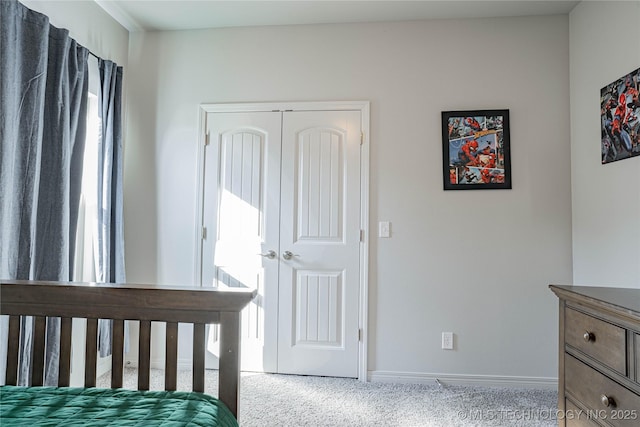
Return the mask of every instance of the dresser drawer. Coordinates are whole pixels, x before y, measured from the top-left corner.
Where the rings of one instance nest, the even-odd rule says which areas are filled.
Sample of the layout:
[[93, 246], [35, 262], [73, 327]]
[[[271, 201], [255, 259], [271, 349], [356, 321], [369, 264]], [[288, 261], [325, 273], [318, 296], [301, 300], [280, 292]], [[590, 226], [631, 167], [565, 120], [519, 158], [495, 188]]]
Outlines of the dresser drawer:
[[[637, 427], [640, 423], [640, 397], [597, 371], [568, 354], [565, 354], [565, 385], [566, 391], [591, 410], [598, 419], [614, 426], [632, 426]], [[608, 400], [609, 406], [604, 405]]]
[[567, 307], [565, 314], [565, 340], [567, 344], [581, 351], [620, 373], [623, 375], [627, 375], [626, 364], [626, 333], [624, 329], [588, 315]]
[[640, 334], [634, 334], [635, 336], [635, 373], [636, 376], [635, 381], [640, 384]]
[[[591, 414], [586, 411], [581, 410], [568, 399], [565, 399], [565, 408], [564, 419], [566, 422], [566, 427], [600, 427], [599, 425], [592, 421], [594, 414]], [[557, 415], [561, 417], [562, 413]]]

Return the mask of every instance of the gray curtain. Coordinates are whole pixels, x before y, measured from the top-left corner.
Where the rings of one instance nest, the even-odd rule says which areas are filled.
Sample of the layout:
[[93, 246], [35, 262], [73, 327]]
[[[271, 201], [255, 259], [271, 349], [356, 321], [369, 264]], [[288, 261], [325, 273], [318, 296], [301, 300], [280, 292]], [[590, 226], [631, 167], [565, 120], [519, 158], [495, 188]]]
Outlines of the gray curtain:
[[[125, 283], [123, 212], [122, 134], [121, 115], [122, 81], [123, 69], [111, 61], [99, 59], [100, 87], [98, 98], [99, 115], [101, 122], [98, 156], [98, 217], [97, 278], [97, 282], [114, 283]], [[99, 324], [99, 345], [100, 355], [104, 357], [111, 354], [111, 340], [112, 320], [101, 320]]]
[[[66, 281], [71, 279], [86, 127], [88, 76], [87, 62], [88, 50], [80, 46], [68, 36], [68, 31], [51, 26], [47, 17], [31, 10], [16, 1], [0, 1], [1, 56], [0, 61], [0, 218], [0, 278]], [[57, 364], [59, 349], [59, 319], [50, 319], [47, 326], [47, 346], [45, 376], [45, 385], [57, 385]], [[21, 342], [19, 384], [30, 384], [29, 367], [31, 356], [31, 326], [28, 318]]]

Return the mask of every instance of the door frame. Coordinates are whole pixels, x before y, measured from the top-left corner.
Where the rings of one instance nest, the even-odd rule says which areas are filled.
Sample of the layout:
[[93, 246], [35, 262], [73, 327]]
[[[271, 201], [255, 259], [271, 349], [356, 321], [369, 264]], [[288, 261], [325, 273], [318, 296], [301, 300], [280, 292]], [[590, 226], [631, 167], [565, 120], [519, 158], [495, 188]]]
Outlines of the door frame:
[[358, 379], [364, 382], [368, 381], [368, 356], [368, 302], [369, 228], [369, 188], [370, 154], [370, 101], [319, 101], [314, 102], [204, 103], [199, 106], [199, 136], [198, 140], [196, 178], [197, 183], [195, 225], [195, 250], [194, 275], [195, 283], [202, 286], [203, 248], [204, 232], [203, 228], [204, 214], [204, 190], [205, 148], [209, 141], [209, 136], [207, 132], [207, 113], [254, 112], [320, 111], [361, 111], [361, 126], [360, 203], [360, 221], [361, 239], [360, 243], [359, 312], [359, 326]]

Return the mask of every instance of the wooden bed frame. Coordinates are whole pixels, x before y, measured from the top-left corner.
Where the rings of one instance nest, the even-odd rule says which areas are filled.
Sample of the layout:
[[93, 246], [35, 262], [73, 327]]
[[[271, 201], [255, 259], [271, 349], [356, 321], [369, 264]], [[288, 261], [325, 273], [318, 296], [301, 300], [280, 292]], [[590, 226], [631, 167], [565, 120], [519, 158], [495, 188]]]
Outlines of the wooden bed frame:
[[239, 405], [240, 312], [254, 297], [257, 291], [246, 289], [217, 290], [212, 288], [142, 285], [0, 280], [0, 314], [9, 316], [9, 334], [7, 358], [6, 385], [16, 385], [17, 381], [20, 328], [20, 316], [34, 316], [33, 353], [31, 368], [31, 385], [38, 386], [43, 384], [46, 325], [46, 317], [61, 317], [59, 372], [58, 386], [69, 386], [70, 373], [72, 318], [87, 318], [84, 387], [96, 387], [97, 337], [98, 319], [113, 319], [111, 388], [121, 388], [123, 381], [124, 320], [140, 320], [138, 348], [138, 390], [149, 390], [151, 321], [166, 322], [165, 390], [176, 390], [177, 364], [178, 322], [193, 324], [193, 391], [204, 392], [205, 356], [205, 324], [220, 324], [219, 398], [237, 418]]

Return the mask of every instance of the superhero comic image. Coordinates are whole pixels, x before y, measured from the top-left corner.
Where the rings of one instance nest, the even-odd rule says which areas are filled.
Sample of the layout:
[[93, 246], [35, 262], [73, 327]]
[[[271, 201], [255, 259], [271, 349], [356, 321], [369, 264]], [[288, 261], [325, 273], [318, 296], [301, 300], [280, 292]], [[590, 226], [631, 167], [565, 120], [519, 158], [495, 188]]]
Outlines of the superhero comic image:
[[625, 76], [602, 88], [600, 97], [601, 109], [601, 158], [602, 164], [610, 163], [619, 160], [640, 156], [640, 102], [639, 98], [640, 82], [640, 67]]
[[511, 188], [510, 171], [508, 110], [481, 110], [473, 111], [442, 112], [443, 126], [443, 148], [444, 186], [445, 190], [452, 189]]

